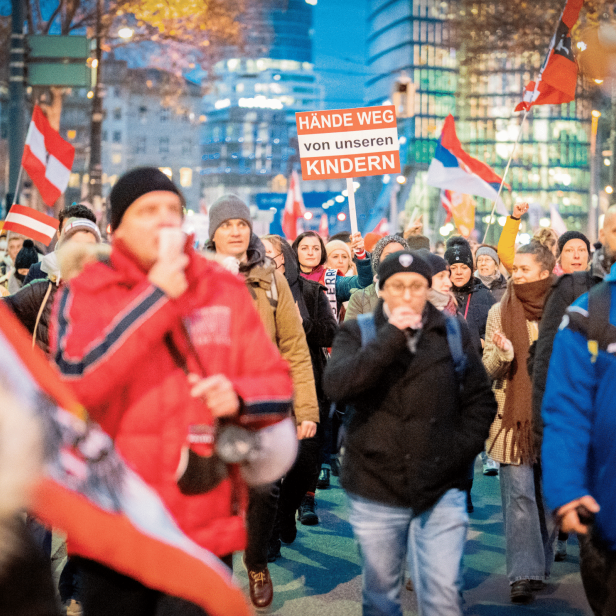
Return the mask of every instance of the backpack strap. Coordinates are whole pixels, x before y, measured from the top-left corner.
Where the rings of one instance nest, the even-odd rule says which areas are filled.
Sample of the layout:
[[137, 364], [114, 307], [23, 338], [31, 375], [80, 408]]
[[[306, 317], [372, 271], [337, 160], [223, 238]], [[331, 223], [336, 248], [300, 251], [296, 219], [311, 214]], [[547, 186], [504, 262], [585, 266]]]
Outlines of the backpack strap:
[[599, 350], [606, 351], [611, 344], [616, 340], [616, 328], [610, 323], [611, 295], [611, 286], [607, 281], [594, 286], [589, 292], [588, 301], [588, 312], [587, 329], [588, 349], [592, 357], [591, 362], [595, 363]]
[[270, 288], [266, 291], [266, 295], [268, 299], [270, 304], [274, 309], [276, 311], [278, 303], [278, 291], [275, 274], [273, 271], [271, 274], [271, 281]]
[[459, 383], [461, 386], [466, 371], [467, 363], [467, 359], [463, 349], [462, 334], [460, 324], [457, 318], [445, 315], [447, 339], [454, 364], [455, 373]]
[[377, 338], [377, 331], [373, 313], [364, 314], [358, 315], [357, 320], [360, 330], [362, 348]]

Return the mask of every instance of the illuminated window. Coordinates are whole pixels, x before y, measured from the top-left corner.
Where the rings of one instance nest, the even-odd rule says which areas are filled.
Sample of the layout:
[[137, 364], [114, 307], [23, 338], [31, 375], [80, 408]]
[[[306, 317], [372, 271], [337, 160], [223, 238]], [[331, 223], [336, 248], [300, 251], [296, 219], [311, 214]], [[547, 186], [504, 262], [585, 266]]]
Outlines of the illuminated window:
[[180, 168], [180, 186], [187, 188], [192, 186], [192, 176], [193, 172], [191, 168], [187, 167], [182, 167], [184, 168]]

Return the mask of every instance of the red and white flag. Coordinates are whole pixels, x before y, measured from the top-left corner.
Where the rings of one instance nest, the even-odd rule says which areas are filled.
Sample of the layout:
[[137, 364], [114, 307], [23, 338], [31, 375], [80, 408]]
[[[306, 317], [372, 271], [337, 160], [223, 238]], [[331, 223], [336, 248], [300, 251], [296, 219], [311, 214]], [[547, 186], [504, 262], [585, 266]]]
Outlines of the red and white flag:
[[443, 207], [447, 212], [447, 216], [445, 222], [446, 225], [451, 219], [453, 214], [452, 211], [453, 207], [452, 202], [452, 190], [447, 190], [441, 189], [441, 203]]
[[567, 103], [573, 101], [575, 97], [578, 67], [573, 54], [571, 35], [571, 30], [578, 19], [584, 0], [568, 0], [561, 16], [557, 30], [552, 40], [548, 54], [537, 81], [532, 81], [526, 86], [522, 101], [516, 106], [515, 111], [529, 110], [535, 105]]
[[298, 236], [298, 230], [297, 221], [304, 216], [305, 210], [297, 171], [293, 170], [290, 179], [289, 188], [283, 213], [282, 228], [287, 240], [292, 241]]
[[383, 236], [387, 235], [389, 232], [389, 222], [387, 218], [382, 218], [373, 230], [372, 232]]
[[13, 204], [4, 223], [3, 229], [7, 231], [12, 231], [26, 236], [42, 243], [48, 246], [53, 238], [59, 226], [59, 220], [28, 207], [17, 204]]
[[61, 137], [59, 133], [53, 129], [38, 104], [34, 109], [32, 120], [28, 130], [22, 161], [22, 165], [38, 189], [45, 204], [51, 207], [66, 189], [68, 185], [75, 154], [75, 148]]
[[327, 214], [323, 213], [320, 220], [319, 228], [318, 232], [319, 236], [326, 240], [329, 236], [329, 231], [328, 218]]

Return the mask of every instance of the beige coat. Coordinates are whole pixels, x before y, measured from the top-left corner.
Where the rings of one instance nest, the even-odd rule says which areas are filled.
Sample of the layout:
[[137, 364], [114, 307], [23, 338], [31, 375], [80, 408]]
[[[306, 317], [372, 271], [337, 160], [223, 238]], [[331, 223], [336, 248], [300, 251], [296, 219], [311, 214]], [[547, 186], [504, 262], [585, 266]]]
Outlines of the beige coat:
[[[282, 356], [289, 364], [295, 392], [294, 407], [296, 422], [308, 421], [319, 422], [319, 412], [311, 359], [302, 323], [289, 286], [283, 274], [279, 273], [273, 265], [253, 266], [246, 278], [246, 284], [253, 298], [255, 306], [264, 324], [270, 338], [278, 348]], [[275, 278], [275, 289], [272, 288], [272, 282]]]
[[[492, 341], [494, 333], [502, 330], [501, 315], [501, 303], [493, 305], [489, 312], [486, 327], [485, 347], [483, 354], [483, 362], [488, 374], [493, 381], [493, 389], [498, 405], [497, 415], [490, 429], [490, 433], [486, 445], [486, 450], [491, 458], [500, 463], [520, 465], [520, 460], [516, 450], [511, 457], [511, 431], [501, 432], [502, 419], [505, 402], [508, 379], [506, 375], [514, 356], [513, 350], [506, 352], [500, 350]], [[538, 338], [538, 326], [537, 322], [526, 321], [530, 345]], [[521, 368], [526, 370], [526, 365]]]

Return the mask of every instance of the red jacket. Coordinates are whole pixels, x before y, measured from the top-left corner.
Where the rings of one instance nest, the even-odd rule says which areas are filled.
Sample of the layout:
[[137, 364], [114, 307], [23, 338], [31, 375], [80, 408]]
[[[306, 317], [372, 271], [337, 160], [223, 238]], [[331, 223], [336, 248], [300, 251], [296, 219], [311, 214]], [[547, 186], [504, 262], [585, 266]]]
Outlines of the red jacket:
[[64, 379], [72, 388], [93, 419], [111, 435], [119, 452], [133, 469], [158, 492], [182, 529], [196, 542], [219, 556], [243, 549], [245, 542], [243, 517], [233, 513], [233, 486], [228, 479], [206, 494], [186, 497], [177, 487], [176, 472], [190, 424], [214, 423], [206, 405], [192, 397], [185, 373], [174, 360], [164, 339], [168, 332], [187, 361], [190, 371], [201, 374], [198, 358], [206, 376], [221, 373], [231, 380], [242, 402], [240, 421], [247, 423], [286, 416], [291, 409], [292, 387], [288, 367], [268, 337], [242, 280], [190, 250], [190, 263], [186, 270], [189, 288], [178, 300], [172, 300], [149, 282], [146, 274], [120, 244], [115, 243], [108, 263], [90, 264], [58, 294], [54, 307], [54, 317], [50, 340], [53, 357]]

